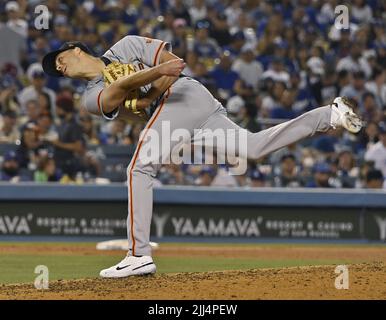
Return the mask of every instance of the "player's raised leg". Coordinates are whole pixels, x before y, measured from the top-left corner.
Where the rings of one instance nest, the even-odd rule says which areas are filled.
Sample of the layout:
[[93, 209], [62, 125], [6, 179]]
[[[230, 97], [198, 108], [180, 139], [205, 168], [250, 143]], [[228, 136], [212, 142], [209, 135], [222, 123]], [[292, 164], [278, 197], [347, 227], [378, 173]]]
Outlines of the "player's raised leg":
[[251, 159], [257, 159], [266, 155], [276, 150], [302, 139], [313, 135], [317, 132], [324, 132], [331, 128], [343, 127], [354, 133], [358, 132], [362, 126], [362, 122], [358, 116], [352, 111], [349, 100], [345, 98], [337, 97], [331, 105], [320, 107], [306, 113], [294, 119], [261, 131], [257, 133], [252, 133], [241, 128], [227, 117], [225, 113], [219, 112], [213, 115], [202, 125], [203, 130], [207, 128], [214, 130], [218, 128], [240, 130], [245, 130], [246, 141], [239, 140], [235, 141], [236, 153], [237, 155], [241, 147], [246, 146], [247, 157]]

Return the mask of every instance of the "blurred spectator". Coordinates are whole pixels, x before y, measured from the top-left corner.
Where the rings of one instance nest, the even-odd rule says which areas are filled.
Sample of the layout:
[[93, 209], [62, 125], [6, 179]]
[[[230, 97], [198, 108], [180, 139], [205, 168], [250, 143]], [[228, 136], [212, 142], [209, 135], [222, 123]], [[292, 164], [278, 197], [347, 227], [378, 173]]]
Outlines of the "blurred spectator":
[[375, 167], [377, 169], [382, 171], [383, 176], [386, 176], [386, 124], [381, 122], [378, 126], [379, 130], [379, 142], [378, 142], [371, 146], [369, 148], [365, 154], [365, 160], [370, 161], [374, 161]]
[[292, 110], [297, 114], [299, 114], [310, 110], [317, 106], [317, 102], [316, 102], [315, 98], [307, 86], [302, 85], [301, 78], [299, 74], [295, 72], [292, 72], [290, 80], [290, 88], [293, 95], [294, 100], [292, 106]]
[[262, 77], [263, 72], [263, 68], [261, 64], [255, 60], [254, 48], [247, 44], [243, 46], [241, 50], [241, 54], [240, 58], [235, 60], [232, 65], [232, 70], [238, 73], [239, 77], [249, 86], [253, 88], [253, 90], [257, 91], [259, 83], [259, 81]]
[[371, 189], [382, 189], [384, 186], [384, 177], [381, 171], [379, 170], [374, 169], [369, 171], [368, 170], [366, 177], [366, 186], [364, 187]]
[[39, 136], [40, 141], [50, 141], [57, 140], [58, 136], [58, 134], [54, 127], [53, 117], [52, 116], [49, 112], [45, 111], [44, 111], [39, 114], [39, 115], [36, 121], [36, 125]]
[[245, 12], [243, 12], [238, 16], [237, 23], [234, 25], [230, 26], [230, 33], [233, 34], [240, 31], [244, 34], [246, 42], [251, 44], [255, 48], [257, 44], [257, 39], [255, 31], [254, 31], [256, 27], [254, 19]]
[[56, 168], [55, 160], [54, 159], [52, 155], [47, 154], [47, 155], [38, 160], [36, 172], [35, 170], [34, 175], [33, 181], [43, 183], [48, 182], [56, 182], [60, 180], [59, 178], [60, 176]]
[[375, 19], [377, 20], [373, 20], [372, 26], [374, 35], [373, 42], [374, 47], [381, 46], [384, 44], [386, 44], [386, 37], [385, 24], [386, 26], [384, 19]]
[[337, 73], [336, 90], [336, 95], [340, 95], [339, 94], [343, 88], [350, 85], [351, 79], [351, 73], [344, 69]]
[[20, 167], [18, 161], [17, 154], [13, 151], [9, 151], [9, 152], [5, 154], [1, 167], [0, 176], [0, 181], [16, 182], [23, 181], [29, 181], [28, 177], [24, 176], [20, 176]]
[[94, 48], [92, 49], [95, 54], [95, 55], [100, 56], [105, 52], [104, 40], [99, 34], [96, 29], [88, 29], [81, 35], [83, 36], [79, 39], [90, 48]]
[[103, 22], [107, 22], [109, 17], [108, 10], [108, 8], [104, 0], [95, 0], [94, 1], [90, 1], [85, 3], [84, 5], [87, 6], [87, 10], [89, 11], [92, 16], [96, 17], [99, 21]]
[[186, 64], [186, 66], [184, 70], [183, 69], [183, 74], [187, 75], [185, 76], [196, 77], [196, 75], [194, 71], [197, 63], [198, 63], [199, 60], [197, 54], [192, 51], [187, 51], [185, 60]]
[[277, 105], [271, 110], [270, 117], [274, 119], [292, 119], [296, 117], [296, 113], [292, 110], [292, 107], [294, 103], [294, 94], [293, 92], [289, 90], [285, 90], [282, 95], [278, 105]]
[[43, 148], [41, 141], [39, 141], [38, 133], [36, 125], [32, 122], [29, 122], [22, 128], [21, 135], [20, 145], [16, 148], [16, 153], [18, 160], [19, 166], [22, 168], [28, 169], [32, 171], [36, 169], [36, 164], [39, 151]]
[[386, 43], [382, 43], [384, 44], [380, 44], [376, 47], [377, 57], [377, 63], [381, 68], [385, 69], [386, 67]]
[[192, 71], [193, 71], [194, 78], [201, 82], [209, 91], [215, 95], [217, 95], [217, 89], [215, 81], [211, 76], [208, 70], [208, 69], [204, 63], [200, 61], [197, 61]]
[[371, 8], [369, 5], [367, 5], [365, 0], [354, 0], [351, 9], [351, 14], [354, 20], [358, 23], [368, 23], [372, 21], [373, 16]]
[[195, 185], [202, 186], [211, 186], [212, 183], [216, 175], [216, 171], [213, 167], [205, 165], [205, 166], [202, 167], [199, 173], [199, 175], [195, 182]]
[[48, 45], [47, 38], [42, 35], [39, 35], [30, 43], [28, 53], [28, 61], [30, 64], [35, 63], [42, 61], [42, 60], [44, 56], [49, 50]]
[[16, 67], [8, 63], [4, 65], [5, 66], [1, 69], [0, 80], [0, 111], [12, 110], [18, 112], [19, 108], [19, 104], [17, 103], [17, 99], [16, 97], [20, 86], [19, 82], [17, 78], [17, 71]]
[[6, 25], [12, 30], [20, 35], [24, 38], [27, 38], [28, 25], [26, 21], [23, 19], [21, 19], [20, 11], [20, 7], [17, 1], [10, 1], [6, 4], [5, 8], [7, 15], [7, 21]]
[[336, 145], [339, 141], [339, 131], [335, 130], [329, 130], [326, 134], [315, 137], [312, 142], [312, 147], [316, 149], [318, 151], [326, 155], [327, 157], [333, 155], [335, 151], [336, 147]]
[[126, 130], [127, 124], [125, 120], [123, 119], [117, 119], [113, 121], [112, 121], [108, 127], [106, 132], [101, 136], [101, 141], [106, 144], [122, 144], [127, 134]]
[[361, 108], [363, 107], [363, 103], [362, 96], [365, 92], [365, 75], [362, 71], [358, 71], [353, 73], [351, 84], [342, 88], [341, 92], [338, 94], [341, 96], [345, 96], [353, 99], [358, 103]]
[[175, 19], [174, 15], [171, 11], [167, 11], [163, 16], [159, 16], [158, 19], [159, 23], [157, 25], [154, 29], [153, 33], [155, 38], [171, 43], [173, 39], [173, 23]]
[[[49, 45], [52, 50], [57, 50], [64, 42], [71, 41], [73, 36], [73, 27], [68, 22], [69, 19], [65, 16], [59, 16], [54, 20], [53, 25], [54, 34], [53, 36], [49, 42]], [[91, 17], [85, 17], [87, 22], [94, 18]], [[82, 36], [90, 30], [86, 29], [85, 28], [84, 33], [80, 34]], [[95, 26], [95, 21], [94, 24]]]
[[266, 177], [262, 172], [257, 169], [251, 172], [249, 176], [250, 180], [250, 184], [249, 185], [250, 187], [255, 188], [266, 187]]
[[280, 81], [278, 81], [273, 83], [273, 85], [271, 89], [267, 91], [268, 94], [263, 98], [262, 103], [262, 110], [264, 116], [265, 114], [268, 118], [268, 116], [275, 107], [280, 106], [286, 87], [285, 83]]
[[57, 128], [59, 138], [48, 141], [51, 145], [55, 147], [54, 155], [57, 166], [63, 173], [73, 180], [75, 179], [77, 172], [79, 172], [81, 168], [81, 157], [84, 153], [85, 149], [85, 144], [83, 136], [82, 128], [79, 124], [75, 116], [74, 102], [71, 98], [64, 96], [59, 96], [56, 103], [57, 109], [56, 107], [57, 114], [60, 119], [60, 123]]
[[95, 125], [94, 124], [92, 116], [88, 114], [84, 114], [86, 115], [82, 115], [79, 119], [80, 125], [81, 125], [84, 138], [86, 145], [97, 145], [100, 143]]
[[328, 89], [329, 87], [333, 87], [334, 83], [333, 84], [333, 79], [329, 74], [325, 74], [325, 66], [324, 62], [321, 57], [317, 56], [311, 56], [307, 61], [307, 66], [309, 71], [308, 74], [309, 89], [316, 101], [320, 105], [324, 103], [322, 102], [329, 99], [327, 98], [335, 98], [336, 94], [337, 93], [333, 92], [332, 97], [328, 97], [329, 94]]
[[232, 35], [231, 36], [229, 45], [227, 45], [223, 47], [223, 51], [228, 51], [230, 54], [232, 59], [236, 59], [239, 55], [243, 46], [246, 44], [245, 39], [244, 33], [242, 31], [238, 31]]
[[226, 16], [227, 20], [227, 24], [230, 26], [236, 25], [238, 21], [239, 17], [242, 13], [243, 11], [241, 5], [241, 1], [237, 0], [233, 1], [232, 0], [230, 6], [227, 7], [224, 12]]
[[123, 13], [119, 7], [114, 7], [110, 9], [109, 16], [109, 25], [108, 30], [103, 33], [102, 33], [101, 37], [106, 43], [106, 45], [111, 46], [125, 36], [127, 31], [124, 24], [122, 23], [123, 17]]
[[[173, 25], [172, 32], [173, 30], [173, 37], [171, 41], [172, 46], [173, 50], [173, 53], [180, 57], [186, 57], [188, 48], [187, 47], [187, 40], [186, 42], [187, 33], [186, 28], [187, 24], [185, 19], [179, 18], [181, 19], [178, 19], [174, 20]], [[185, 70], [184, 73], [186, 74]]]
[[330, 182], [331, 176], [331, 170], [330, 166], [326, 163], [325, 162], [321, 162], [314, 165], [314, 173], [311, 181], [309, 181], [306, 185], [306, 187], [313, 188], [331, 188], [333, 187]]
[[[244, 103], [243, 101], [239, 108], [236, 114], [232, 114], [232, 112], [230, 104], [231, 100], [229, 100], [227, 107], [229, 111], [229, 115], [231, 119], [235, 122], [241, 127], [246, 129], [249, 131], [254, 133], [260, 131], [261, 127], [259, 123], [258, 123], [256, 119], [257, 113], [257, 109], [255, 104], [250, 102]], [[231, 99], [233, 99], [239, 96], [236, 96]]]
[[337, 161], [337, 177], [339, 181], [340, 186], [344, 188], [353, 188], [356, 186], [356, 182], [359, 174], [359, 170], [355, 166], [355, 160], [353, 155], [351, 151], [347, 150], [344, 150], [339, 153]]
[[363, 72], [368, 79], [371, 75], [371, 69], [368, 62], [365, 57], [362, 57], [363, 46], [356, 41], [353, 41], [351, 44], [350, 55], [339, 60], [337, 64], [336, 69], [338, 72], [342, 70], [346, 70], [350, 72]]
[[228, 169], [225, 165], [219, 165], [217, 171], [217, 173], [213, 180], [211, 184], [211, 186], [225, 187], [235, 187], [239, 186], [238, 181], [237, 181], [235, 176], [234, 175], [230, 175]]
[[207, 16], [208, 20], [210, 23], [210, 36], [217, 41], [218, 45], [222, 47], [229, 44], [231, 40], [231, 36], [227, 22], [226, 17], [223, 13], [216, 11], [218, 10], [214, 7], [210, 7], [208, 10]]
[[248, 187], [248, 183], [249, 183], [247, 174], [246, 173], [244, 174], [231, 176], [236, 180], [238, 188], [239, 187]]
[[22, 36], [11, 29], [7, 26], [0, 23], [0, 42], [2, 45], [0, 51], [0, 69], [6, 64], [11, 64], [17, 68], [19, 74], [22, 74], [22, 63], [25, 58], [25, 54], [27, 49], [26, 43], [26, 39]]
[[207, 20], [201, 20], [196, 23], [195, 30], [194, 50], [197, 55], [201, 58], [212, 59], [216, 58], [220, 53], [220, 49], [217, 43], [217, 41], [209, 37], [209, 29], [210, 25]]
[[39, 92], [38, 95], [38, 101], [40, 112], [45, 112], [50, 113], [54, 116], [56, 116], [56, 114], [55, 105], [53, 104], [52, 97], [46, 92]]
[[193, 4], [189, 9], [189, 13], [192, 24], [194, 25], [197, 21], [205, 19], [207, 15], [207, 8], [204, 0], [193, 0]]
[[142, 124], [138, 123], [134, 123], [131, 127], [128, 134], [124, 139], [124, 144], [136, 146], [139, 140], [139, 137], [144, 126]]
[[379, 132], [377, 124], [373, 122], [369, 122], [365, 128], [361, 130], [359, 134], [357, 146], [357, 149], [360, 151], [369, 149], [370, 147], [379, 141], [378, 136]]
[[336, 75], [332, 73], [329, 69], [319, 80], [319, 81], [312, 85], [310, 82], [309, 87], [311, 91], [311, 94], [314, 98], [316, 102], [316, 106], [322, 106], [328, 104], [335, 99], [338, 95], [336, 88]]
[[[49, 96], [52, 106], [55, 99], [55, 92], [45, 86], [46, 82], [46, 76], [40, 64], [36, 63], [30, 66], [27, 71], [28, 78], [31, 84], [31, 85], [23, 89], [20, 93], [18, 97], [19, 102], [20, 102], [22, 114], [26, 112], [26, 105], [28, 101], [33, 100], [37, 100], [40, 93], [45, 93]], [[49, 110], [53, 113], [54, 113], [54, 110]]]
[[335, 15], [334, 10], [337, 4], [337, 0], [329, 0], [325, 2], [322, 5], [319, 15], [319, 21], [322, 21], [327, 24], [332, 22], [335, 18]]
[[371, 121], [380, 122], [382, 119], [383, 115], [380, 108], [379, 107], [376, 102], [374, 94], [370, 92], [365, 92], [362, 97], [363, 105], [362, 119], [365, 121]]
[[374, 69], [373, 74], [372, 81], [366, 82], [365, 85], [366, 90], [367, 90], [373, 94], [376, 100], [379, 107], [383, 109], [386, 109], [386, 71], [378, 67]]
[[171, 8], [171, 10], [173, 13], [177, 21], [179, 19], [184, 19], [187, 24], [188, 25], [192, 25], [190, 16], [189, 12], [186, 7], [183, 0], [174, 0], [174, 4]]
[[25, 104], [25, 115], [21, 117], [20, 118], [19, 120], [22, 125], [22, 127], [28, 123], [32, 122], [36, 123], [38, 119], [40, 114], [43, 112], [39, 105], [38, 101], [36, 100], [27, 100]]
[[234, 93], [234, 89], [236, 82], [239, 78], [238, 74], [234, 71], [231, 70], [232, 62], [230, 56], [225, 52], [221, 57], [220, 62], [216, 68], [209, 74], [214, 79], [217, 90], [218, 89], [220, 96], [224, 99], [228, 99]]
[[96, 152], [90, 150], [85, 153], [81, 158], [81, 168], [76, 177], [78, 183], [88, 182], [93, 181], [98, 177], [100, 176], [102, 171], [102, 167], [101, 156]]
[[16, 125], [16, 120], [17, 114], [13, 111], [7, 111], [5, 112], [4, 112], [2, 118], [0, 115], [0, 143], [17, 143], [20, 138], [20, 133]]
[[174, 164], [170, 164], [166, 165], [163, 165], [157, 175], [157, 179], [164, 185], [183, 185], [185, 184], [185, 180], [184, 175], [181, 169], [181, 166]]
[[295, 158], [295, 162], [300, 164], [303, 158], [304, 157], [303, 152], [305, 149], [303, 146], [297, 143], [293, 143], [270, 154], [269, 157], [269, 163], [275, 166], [279, 165], [283, 156], [290, 154], [294, 156]]
[[290, 79], [289, 73], [286, 70], [282, 59], [278, 57], [274, 57], [267, 71], [265, 71], [262, 76], [264, 80], [269, 78], [275, 81], [279, 82], [288, 83]]
[[296, 165], [296, 161], [295, 156], [291, 154], [286, 154], [281, 159], [280, 167], [273, 177], [273, 185], [277, 187], [301, 187], [301, 182], [298, 173], [298, 169]]

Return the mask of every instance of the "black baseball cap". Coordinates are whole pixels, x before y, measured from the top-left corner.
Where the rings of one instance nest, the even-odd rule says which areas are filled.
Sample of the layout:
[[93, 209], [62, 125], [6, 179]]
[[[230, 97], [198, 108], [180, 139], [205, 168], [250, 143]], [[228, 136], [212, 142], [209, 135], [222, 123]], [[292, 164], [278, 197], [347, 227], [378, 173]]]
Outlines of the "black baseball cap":
[[89, 54], [92, 54], [91, 50], [87, 47], [84, 43], [76, 41], [72, 41], [74, 42], [67, 42], [62, 45], [59, 49], [51, 52], [45, 55], [42, 62], [42, 66], [45, 73], [52, 76], [59, 77], [63, 77], [62, 73], [56, 69], [56, 58], [58, 54], [67, 50], [72, 49], [76, 47], [80, 48], [83, 51]]

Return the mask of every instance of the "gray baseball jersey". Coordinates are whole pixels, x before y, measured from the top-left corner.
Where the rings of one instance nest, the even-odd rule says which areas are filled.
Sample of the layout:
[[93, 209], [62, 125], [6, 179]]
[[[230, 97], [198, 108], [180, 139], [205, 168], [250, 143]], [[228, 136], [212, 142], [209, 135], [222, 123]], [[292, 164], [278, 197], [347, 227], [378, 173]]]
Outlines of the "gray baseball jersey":
[[[170, 51], [171, 47], [169, 43], [159, 40], [136, 36], [126, 36], [111, 47], [103, 56], [110, 60], [132, 65], [136, 71], [150, 68], [159, 64], [159, 61], [162, 50], [165, 49]], [[83, 104], [89, 113], [101, 115], [108, 120], [112, 120], [118, 117], [120, 113], [124, 113], [123, 107], [119, 106], [113, 111], [107, 114], [103, 114], [102, 104], [100, 97], [102, 91], [105, 85], [103, 80], [103, 76], [101, 75], [88, 82], [86, 90], [83, 96]], [[145, 95], [152, 85], [148, 85], [140, 88], [140, 92]], [[150, 110], [155, 108], [153, 107], [160, 102], [157, 99], [146, 111], [150, 116]]]
[[[153, 180], [164, 159], [168, 155], [163, 153], [168, 152], [178, 145], [181, 141], [172, 141], [169, 136], [163, 136], [163, 125], [168, 122], [171, 133], [180, 128], [188, 130], [195, 141], [194, 130], [200, 129], [212, 131], [222, 129], [226, 134], [243, 135], [246, 139], [233, 146], [234, 150], [231, 154], [239, 154], [242, 147], [247, 151], [246, 156], [251, 159], [257, 159], [273, 151], [311, 135], [318, 131], [327, 131], [331, 126], [331, 106], [322, 107], [306, 113], [295, 119], [256, 133], [251, 133], [240, 127], [229, 119], [224, 108], [200, 82], [188, 77], [184, 77], [177, 80], [171, 87], [147, 123], [127, 170], [128, 178], [128, 213], [127, 226], [129, 246], [129, 255], [151, 255], [150, 238], [150, 230], [153, 207]], [[170, 46], [162, 41], [132, 36], [126, 36], [103, 55], [109, 59], [134, 64], [137, 68], [154, 66], [158, 64], [161, 51], [165, 48], [170, 50]], [[85, 96], [85, 105], [88, 111], [95, 114], [101, 114], [107, 119], [114, 119], [125, 108], [118, 108], [112, 113], [107, 115], [102, 113], [99, 98], [104, 85], [101, 77], [89, 82]], [[152, 162], [146, 161], [148, 151], [156, 143], [156, 147], [160, 152]], [[155, 141], [146, 138], [150, 128], [159, 134], [160, 140]], [[166, 144], [170, 147], [165, 150], [161, 147]], [[149, 89], [145, 86], [144, 92]]]

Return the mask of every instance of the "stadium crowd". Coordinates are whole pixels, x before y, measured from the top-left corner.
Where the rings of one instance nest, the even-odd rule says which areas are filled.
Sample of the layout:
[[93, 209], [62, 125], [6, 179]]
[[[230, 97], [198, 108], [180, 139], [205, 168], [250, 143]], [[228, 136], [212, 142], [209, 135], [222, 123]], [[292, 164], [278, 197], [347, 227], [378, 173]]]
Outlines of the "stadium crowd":
[[[70, 0], [63, 2], [58, 0], [36, 1], [37, 0], [1, 1], [0, 9], [0, 145], [15, 145], [1, 155], [0, 180], [14, 182], [22, 181], [75, 183], [94, 182], [103, 175], [104, 158], [92, 151], [90, 146], [121, 145], [135, 148], [142, 126], [119, 120], [108, 122], [88, 114], [83, 110], [81, 96], [86, 84], [75, 80], [48, 77], [43, 73], [40, 63], [45, 54], [60, 47], [64, 42], [76, 40], [85, 42], [97, 55], [101, 55], [113, 44], [126, 35], [138, 35], [165, 40], [171, 43], [175, 54], [185, 59], [187, 65], [184, 73], [201, 81], [227, 109], [230, 118], [241, 126], [255, 132], [299, 115], [314, 108], [331, 103], [334, 97], [344, 95], [357, 101], [356, 111], [366, 122], [366, 127], [356, 136], [338, 128], [284, 148], [257, 162], [249, 162], [247, 174], [239, 176], [229, 175], [227, 165], [164, 165], [158, 175], [157, 183], [204, 186], [370, 188], [383, 188], [386, 170], [386, 3], [381, 0], [355, 0], [347, 2], [349, 10], [349, 28], [338, 29], [335, 25], [337, 0], [318, 1], [310, 0], [150, 0], [140, 1], [118, 0]], [[45, 4], [49, 11], [49, 29], [36, 29], [36, 5]]]

